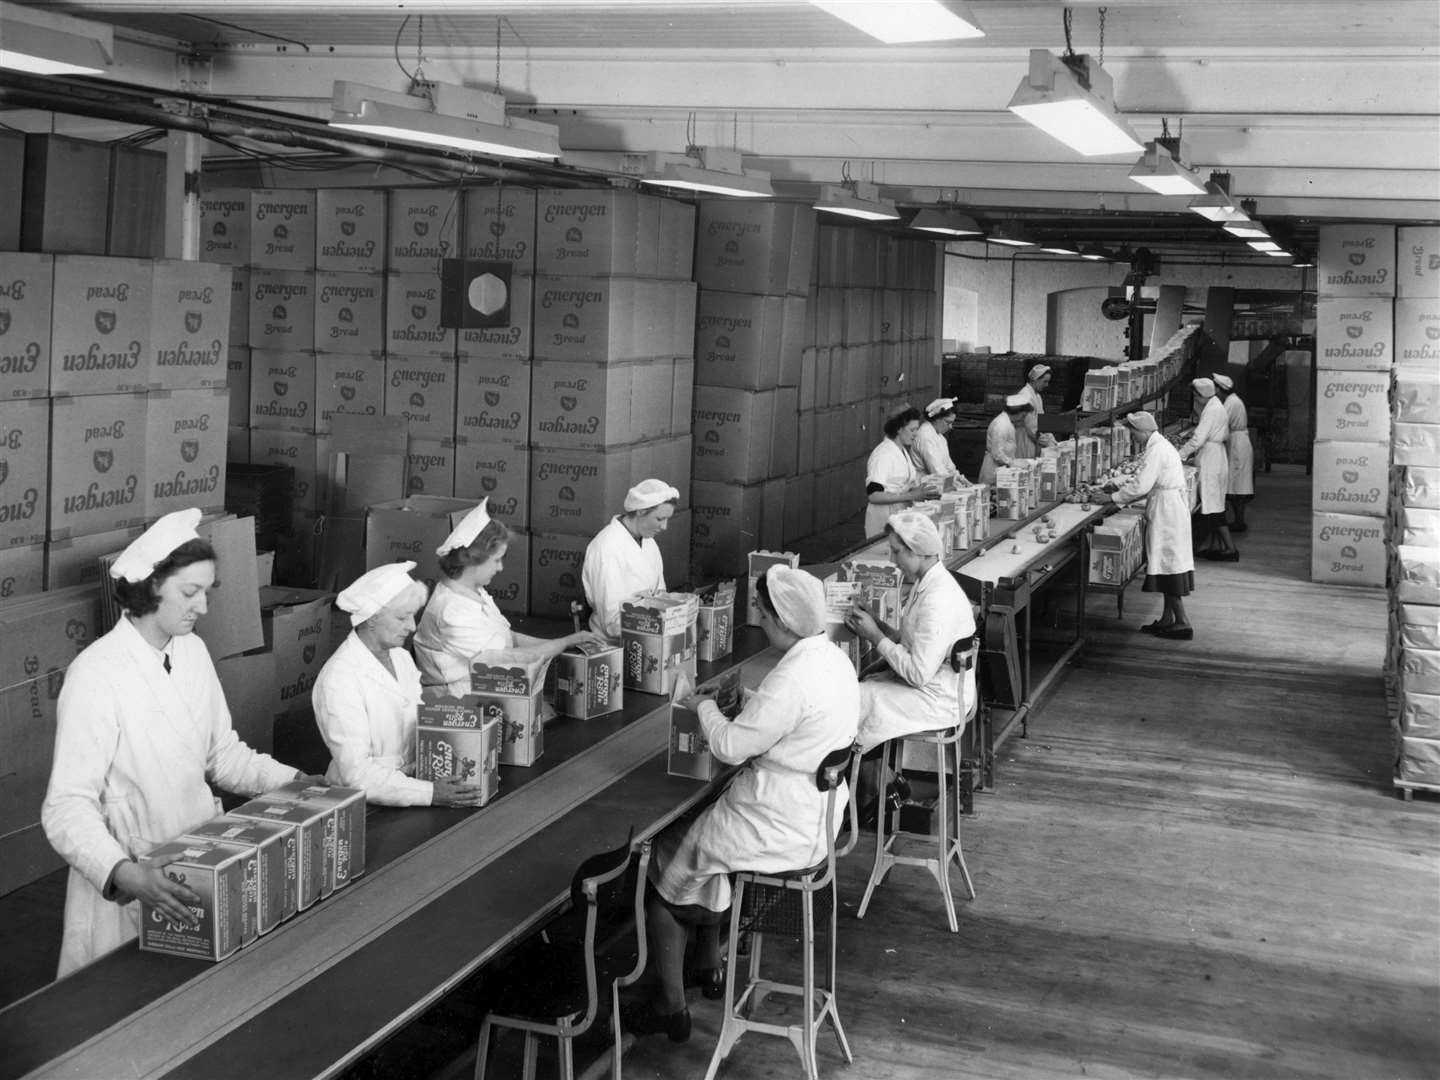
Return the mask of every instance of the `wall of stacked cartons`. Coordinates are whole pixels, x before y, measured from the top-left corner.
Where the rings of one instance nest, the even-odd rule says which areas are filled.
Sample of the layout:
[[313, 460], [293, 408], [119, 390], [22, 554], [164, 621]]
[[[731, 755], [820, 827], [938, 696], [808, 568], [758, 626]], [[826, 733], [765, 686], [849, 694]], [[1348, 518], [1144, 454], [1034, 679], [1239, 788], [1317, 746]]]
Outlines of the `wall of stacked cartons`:
[[1396, 266], [1394, 226], [1337, 225], [1321, 227], [1317, 263], [1316, 354], [1316, 439], [1313, 449], [1312, 516], [1312, 577], [1313, 581], [1362, 586], [1385, 584], [1385, 529], [1388, 501], [1391, 424], [1389, 406], [1394, 367]]
[[744, 573], [748, 552], [779, 547], [784, 543], [788, 486], [797, 473], [797, 437], [803, 341], [816, 232], [815, 211], [807, 202], [757, 202], [717, 199], [700, 202], [697, 217], [695, 346], [691, 555], [697, 577], [707, 580]]
[[1390, 609], [1387, 669], [1394, 692], [1393, 718], [1399, 737], [1397, 780], [1440, 790], [1440, 227], [1399, 228], [1396, 249], [1395, 356], [1387, 575]]

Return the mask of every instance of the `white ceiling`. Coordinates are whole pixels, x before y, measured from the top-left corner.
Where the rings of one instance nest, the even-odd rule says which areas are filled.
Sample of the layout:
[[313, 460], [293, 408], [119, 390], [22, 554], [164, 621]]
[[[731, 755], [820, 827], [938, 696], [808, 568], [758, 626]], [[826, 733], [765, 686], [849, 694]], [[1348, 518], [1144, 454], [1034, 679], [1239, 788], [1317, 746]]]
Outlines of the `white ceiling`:
[[[512, 108], [559, 125], [566, 166], [607, 167], [623, 152], [683, 150], [692, 123], [699, 142], [740, 148], [749, 167], [770, 170], [782, 191], [807, 192], [848, 172], [907, 205], [964, 204], [990, 217], [1019, 216], [1041, 232], [1194, 249], [1196, 245], [1240, 251], [1175, 200], [1152, 195], [1126, 178], [1134, 155], [1085, 160], [1004, 109], [1024, 71], [1030, 47], [1064, 52], [1063, 4], [1015, 0], [973, 1], [986, 38], [922, 46], [883, 46], [808, 3], [777, 0], [638, 2], [399, 0], [67, 0], [47, 7], [117, 24], [117, 81], [163, 89], [194, 88], [257, 107], [313, 118], [327, 116], [332, 79], [339, 77], [401, 89], [422, 55], [425, 76], [489, 89], [498, 81]], [[1234, 193], [1254, 198], [1271, 229], [1307, 241], [1317, 220], [1440, 220], [1440, 4], [1432, 0], [1110, 0], [1105, 9], [1104, 67], [1114, 80], [1117, 101], [1143, 139], [1182, 127], [1197, 169], [1229, 171]], [[1099, 52], [1100, 7], [1075, 7], [1072, 44], [1077, 52]], [[175, 51], [203, 54], [209, 65], [176, 67]]]

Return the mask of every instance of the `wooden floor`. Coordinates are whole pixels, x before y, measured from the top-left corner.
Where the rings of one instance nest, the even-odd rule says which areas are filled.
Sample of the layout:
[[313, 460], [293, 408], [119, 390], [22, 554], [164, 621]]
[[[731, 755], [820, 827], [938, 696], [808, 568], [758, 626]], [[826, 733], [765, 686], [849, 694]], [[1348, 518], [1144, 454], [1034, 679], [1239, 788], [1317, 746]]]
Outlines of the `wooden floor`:
[[[1239, 564], [1200, 563], [1189, 609], [1198, 634], [1193, 642], [1158, 641], [1135, 630], [1158, 614], [1159, 600], [1132, 588], [1122, 624], [1110, 598], [1092, 600], [1093, 642], [1029, 726], [1029, 737], [1004, 746], [995, 794], [984, 795], [963, 839], [979, 898], [961, 905], [959, 934], [947, 933], [935, 885], [922, 870], [894, 870], [862, 923], [852, 919], [868, 868], [864, 847], [849, 859], [842, 873], [840, 1004], [856, 1063], [845, 1068], [833, 1038], [821, 1042], [821, 1075], [884, 1080], [959, 1078], [1434, 1078], [1440, 1073], [1440, 804], [1431, 797], [1402, 803], [1390, 787], [1391, 737], [1384, 716], [1381, 672], [1385, 618], [1383, 592], [1309, 584], [1309, 482], [1300, 468], [1263, 474]], [[625, 1076], [674, 1080], [702, 1077], [715, 1041], [718, 1005], [694, 998], [695, 1033], [687, 1045], [646, 1038], [626, 1055]], [[720, 1076], [748, 1078], [799, 1076], [799, 1058], [782, 1040], [746, 1035]]]

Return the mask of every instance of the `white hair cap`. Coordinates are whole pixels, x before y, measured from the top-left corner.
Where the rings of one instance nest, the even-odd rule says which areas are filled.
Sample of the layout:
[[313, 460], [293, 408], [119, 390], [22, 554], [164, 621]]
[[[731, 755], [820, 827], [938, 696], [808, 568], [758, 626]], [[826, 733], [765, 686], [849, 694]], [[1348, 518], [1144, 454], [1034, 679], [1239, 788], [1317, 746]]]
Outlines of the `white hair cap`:
[[436, 556], [442, 556], [453, 550], [468, 547], [475, 540], [491, 521], [487, 509], [488, 495], [462, 519], [436, 551]]
[[1218, 386], [1230, 391], [1234, 389], [1234, 383], [1233, 379], [1226, 375], [1217, 373], [1212, 376], [1213, 382]]
[[904, 543], [913, 553], [923, 556], [940, 556], [943, 551], [942, 540], [935, 522], [926, 513], [910, 510], [891, 515], [886, 524]]
[[627, 492], [623, 505], [623, 510], [628, 513], [650, 509], [672, 500], [677, 500], [681, 497], [678, 489], [661, 480], [652, 478], [641, 481]]
[[1005, 409], [1010, 409], [1033, 408], [1033, 404], [1027, 396], [1018, 393], [1005, 396]]
[[1216, 391], [1215, 384], [1211, 378], [1197, 378], [1192, 380], [1192, 386], [1196, 393], [1203, 397], [1208, 398], [1215, 396]]
[[825, 628], [826, 608], [824, 587], [818, 578], [806, 571], [777, 564], [768, 568], [765, 577], [768, 594], [781, 624], [802, 639], [819, 633]]
[[1137, 411], [1127, 415], [1123, 419], [1126, 424], [1138, 432], [1147, 433], [1154, 433], [1159, 429], [1153, 414], [1147, 411]]
[[948, 398], [938, 398], [930, 402], [925, 408], [925, 413], [928, 418], [934, 418], [943, 413], [950, 411], [953, 407], [956, 399], [952, 397]]
[[418, 584], [408, 573], [417, 565], [412, 561], [384, 564], [368, 571], [358, 578], [337, 596], [337, 605], [343, 610], [350, 614], [352, 626], [357, 626], [370, 618], [412, 585]]
[[187, 508], [164, 515], [127, 546], [110, 568], [110, 575], [114, 579], [138, 584], [150, 577], [156, 565], [168, 558], [177, 548], [188, 542], [199, 538], [196, 528], [202, 516], [202, 511], [197, 508]]
[[1051, 367], [1042, 363], [1031, 366], [1027, 377], [1028, 381], [1033, 381], [1038, 379], [1051, 372]]

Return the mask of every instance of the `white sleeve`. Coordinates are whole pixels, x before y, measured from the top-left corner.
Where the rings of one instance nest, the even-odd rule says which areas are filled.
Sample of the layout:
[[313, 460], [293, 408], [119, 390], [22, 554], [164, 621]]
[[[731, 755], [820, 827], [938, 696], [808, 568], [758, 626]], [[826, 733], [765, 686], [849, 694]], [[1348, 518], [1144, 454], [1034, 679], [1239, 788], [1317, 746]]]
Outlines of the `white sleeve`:
[[372, 755], [369, 735], [370, 707], [363, 690], [363, 682], [346, 674], [343, 670], [329, 671], [327, 666], [315, 684], [312, 699], [317, 725], [331, 753], [335, 770], [342, 785], [365, 790], [367, 802], [383, 805], [406, 806], [426, 806], [432, 804], [434, 785], [430, 782], [406, 776], [401, 770], [379, 764]]
[[206, 765], [206, 775], [224, 790], [245, 795], [256, 795], [290, 782], [296, 778], [298, 770], [281, 763], [269, 755], [256, 751], [240, 740], [233, 727], [233, 721], [220, 683], [206, 649], [203, 657], [208, 667], [204, 702], [201, 707], [210, 719], [209, 744]]
[[1117, 505], [1124, 506], [1148, 495], [1158, 481], [1161, 470], [1160, 454], [1147, 447], [1142, 457], [1141, 468], [1125, 480], [1114, 493], [1113, 498]]
[[700, 708], [699, 717], [712, 753], [719, 760], [727, 764], [738, 764], [764, 753], [792, 731], [803, 714], [803, 694], [801, 688], [790, 678], [776, 677], [772, 674], [763, 680], [734, 720], [727, 720], [714, 703], [706, 702]]
[[942, 665], [948, 662], [950, 650], [959, 634], [952, 633], [943, 609], [945, 597], [934, 592], [921, 600], [909, 614], [908, 620], [902, 620], [902, 626], [910, 631], [910, 647], [887, 638], [880, 639], [878, 651], [898, 677], [913, 687], [922, 688], [939, 674]]
[[620, 605], [625, 598], [617, 595], [613, 583], [614, 574], [609, 573], [601, 545], [593, 541], [587, 549], [582, 569], [582, 585], [587, 600], [605, 635], [613, 639], [619, 639], [621, 633], [620, 618]]
[[991, 425], [987, 428], [986, 441], [986, 449], [993, 461], [1002, 465], [1007, 465], [1011, 464], [1015, 443], [1013, 438], [1007, 438], [999, 432], [1000, 425], [992, 421]]
[[108, 829], [102, 810], [102, 793], [119, 740], [119, 722], [114, 708], [118, 697], [110, 685], [95, 686], [83, 678], [66, 678], [58, 701], [58, 717], [53, 763], [47, 793], [40, 813], [45, 835], [56, 852], [98, 891], [103, 889], [115, 865], [130, 856]]

